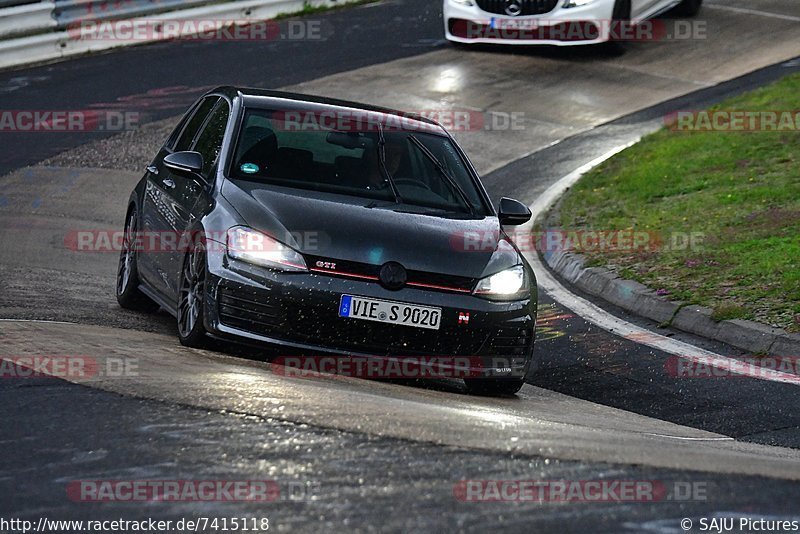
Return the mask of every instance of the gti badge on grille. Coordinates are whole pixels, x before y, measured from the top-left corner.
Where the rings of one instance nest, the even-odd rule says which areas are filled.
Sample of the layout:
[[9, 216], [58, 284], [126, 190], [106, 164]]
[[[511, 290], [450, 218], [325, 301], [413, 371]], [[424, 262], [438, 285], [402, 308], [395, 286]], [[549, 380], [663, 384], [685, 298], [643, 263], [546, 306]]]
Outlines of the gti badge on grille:
[[317, 261], [315, 265], [318, 268], [330, 270], [336, 270], [336, 263], [332, 262], [322, 261]]

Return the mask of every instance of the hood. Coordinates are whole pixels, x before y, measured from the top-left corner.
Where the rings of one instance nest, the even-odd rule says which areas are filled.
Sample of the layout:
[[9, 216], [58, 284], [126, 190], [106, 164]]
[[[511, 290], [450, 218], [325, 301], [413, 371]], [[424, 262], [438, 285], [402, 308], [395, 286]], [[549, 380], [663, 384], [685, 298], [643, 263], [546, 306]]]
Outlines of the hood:
[[226, 181], [222, 193], [244, 219], [245, 224], [291, 246], [305, 255], [326, 259], [381, 265], [389, 261], [395, 261], [412, 270], [473, 278], [480, 278], [512, 266], [521, 261], [517, 252], [511, 247], [498, 246], [498, 240], [503, 236], [497, 217], [490, 216], [475, 220], [464, 220], [397, 212], [383, 208], [367, 208], [370, 199], [295, 189], [243, 181]]

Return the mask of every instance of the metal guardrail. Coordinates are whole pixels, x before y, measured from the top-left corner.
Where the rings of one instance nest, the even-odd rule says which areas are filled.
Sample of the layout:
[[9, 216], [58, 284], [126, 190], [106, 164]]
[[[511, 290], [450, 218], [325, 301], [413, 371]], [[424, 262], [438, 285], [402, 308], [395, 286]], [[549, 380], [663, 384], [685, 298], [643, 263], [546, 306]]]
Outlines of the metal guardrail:
[[[247, 21], [264, 21], [282, 13], [301, 11], [307, 3], [317, 6], [332, 6], [346, 4], [354, 0], [235, 0], [229, 1], [205, 0], [48, 0], [48, 1], [5, 8], [0, 8], [0, 69], [53, 60], [125, 46], [140, 44], [145, 40], [102, 40], [98, 41], [81, 39], [73, 30], [81, 21], [94, 20], [133, 19], [144, 16], [157, 20], [182, 20], [209, 19]], [[31, 22], [26, 26], [30, 29], [47, 25], [44, 31], [27, 31], [13, 35], [3, 33], [3, 29], [21, 29], [25, 11], [36, 12], [36, 23]], [[55, 14], [58, 10], [60, 19], [57, 23]], [[31, 18], [30, 12], [25, 17]]]
[[28, 4], [36, 3], [41, 0], [0, 0], [0, 9], [8, 7], [18, 6]]
[[84, 21], [112, 20], [125, 19], [183, 9], [209, 4], [209, 0], [56, 0], [53, 15], [59, 29], [65, 29]]
[[14, 36], [51, 31], [56, 28], [56, 21], [52, 18], [52, 14], [54, 7], [54, 2], [51, 0], [5, 7], [0, 9], [0, 39], [6, 39]]

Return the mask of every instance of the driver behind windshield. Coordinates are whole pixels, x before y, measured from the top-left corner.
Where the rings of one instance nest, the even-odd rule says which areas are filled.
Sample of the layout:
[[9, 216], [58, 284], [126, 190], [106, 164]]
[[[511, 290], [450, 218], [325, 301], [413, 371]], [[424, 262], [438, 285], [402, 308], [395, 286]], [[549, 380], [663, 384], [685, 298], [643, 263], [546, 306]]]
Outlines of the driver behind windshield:
[[[386, 170], [390, 175], [392, 179], [396, 179], [406, 150], [405, 142], [401, 139], [388, 135], [386, 138], [385, 150], [386, 166]], [[367, 189], [374, 190], [381, 190], [391, 187], [387, 179], [380, 164], [378, 151], [367, 151], [366, 158], [368, 173], [368, 182]]]

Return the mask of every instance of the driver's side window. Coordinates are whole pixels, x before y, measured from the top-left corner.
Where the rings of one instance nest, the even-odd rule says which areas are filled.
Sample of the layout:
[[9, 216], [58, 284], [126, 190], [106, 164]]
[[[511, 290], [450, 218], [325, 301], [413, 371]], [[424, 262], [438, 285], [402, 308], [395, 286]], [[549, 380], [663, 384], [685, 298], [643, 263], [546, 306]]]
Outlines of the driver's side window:
[[193, 150], [200, 153], [203, 157], [203, 176], [208, 178], [218, 159], [222, 146], [230, 112], [229, 104], [222, 98], [216, 106], [208, 119], [202, 132], [197, 138]]
[[192, 117], [188, 120], [180, 135], [172, 148], [173, 151], [184, 151], [189, 150], [209, 114], [220, 97], [213, 96], [205, 98], [197, 108]]

